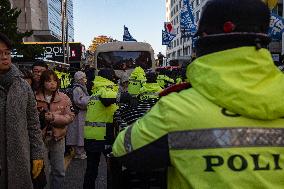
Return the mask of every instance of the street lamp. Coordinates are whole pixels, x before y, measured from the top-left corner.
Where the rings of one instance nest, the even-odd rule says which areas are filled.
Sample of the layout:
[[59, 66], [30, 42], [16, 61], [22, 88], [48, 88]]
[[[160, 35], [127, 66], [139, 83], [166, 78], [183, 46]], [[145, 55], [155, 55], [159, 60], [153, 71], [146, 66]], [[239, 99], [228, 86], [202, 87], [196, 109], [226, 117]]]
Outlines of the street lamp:
[[[67, 0], [61, 0], [61, 15], [62, 21], [61, 19], [62, 29], [62, 40], [63, 56], [63, 63], [69, 63], [69, 52], [68, 35], [68, 25], [67, 8]], [[66, 58], [67, 56], [67, 60], [66, 62]]]

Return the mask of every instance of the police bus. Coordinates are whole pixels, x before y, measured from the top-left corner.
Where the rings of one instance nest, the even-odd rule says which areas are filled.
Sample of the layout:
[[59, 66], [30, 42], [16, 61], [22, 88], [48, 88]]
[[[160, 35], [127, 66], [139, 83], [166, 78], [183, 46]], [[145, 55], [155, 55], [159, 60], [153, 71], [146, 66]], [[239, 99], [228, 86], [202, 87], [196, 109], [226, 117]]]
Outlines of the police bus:
[[145, 70], [150, 69], [155, 69], [154, 51], [150, 44], [143, 42], [128, 42], [124, 41], [122, 42], [115, 42], [105, 43], [98, 46], [95, 51], [94, 56], [94, 66], [97, 71], [103, 68], [113, 68], [118, 76], [119, 78], [124, 71], [128, 74], [132, 72], [135, 67], [140, 66]]

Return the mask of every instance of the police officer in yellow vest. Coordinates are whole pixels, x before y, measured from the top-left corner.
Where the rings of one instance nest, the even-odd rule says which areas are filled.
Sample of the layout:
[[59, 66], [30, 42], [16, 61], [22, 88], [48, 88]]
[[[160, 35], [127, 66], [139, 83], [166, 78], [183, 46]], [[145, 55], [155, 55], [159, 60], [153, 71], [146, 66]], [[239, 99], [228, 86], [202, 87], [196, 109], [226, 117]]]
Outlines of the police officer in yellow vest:
[[94, 84], [94, 91], [88, 104], [87, 109], [84, 129], [85, 147], [86, 152], [87, 156], [87, 166], [84, 178], [83, 189], [95, 189], [95, 181], [97, 177], [98, 173], [98, 168], [102, 152], [105, 156], [109, 149], [106, 147], [111, 145], [113, 141], [113, 115], [117, 108], [116, 102], [117, 90], [116, 84], [114, 82], [114, 71], [110, 69], [99, 70], [98, 76], [95, 77]]
[[161, 75], [159, 74], [157, 78], [157, 81], [161, 88], [166, 88], [170, 86], [172, 84], [174, 84], [174, 80], [166, 75]]
[[122, 160], [124, 166], [137, 170], [150, 169], [168, 166], [168, 188], [175, 189], [284, 189], [284, 181], [284, 75], [274, 64], [270, 53], [266, 48], [270, 40], [267, 34], [270, 20], [270, 12], [266, 5], [260, 0], [209, 0], [204, 9], [198, 27], [196, 50], [197, 58], [187, 69], [187, 75], [192, 88], [172, 93], [160, 99], [150, 112], [119, 134], [113, 146], [113, 155]]
[[157, 76], [156, 73], [152, 72], [150, 72], [146, 74], [146, 82], [142, 84], [142, 86], [139, 91], [139, 95], [138, 96], [139, 100], [143, 100], [158, 99], [159, 97], [159, 93], [163, 90], [160, 86], [156, 81]]
[[128, 91], [128, 93], [132, 95], [133, 96], [134, 96], [138, 95], [141, 87], [142, 87], [143, 83], [147, 82], [146, 81], [145, 71], [140, 67], [136, 67], [131, 74], [129, 78]]

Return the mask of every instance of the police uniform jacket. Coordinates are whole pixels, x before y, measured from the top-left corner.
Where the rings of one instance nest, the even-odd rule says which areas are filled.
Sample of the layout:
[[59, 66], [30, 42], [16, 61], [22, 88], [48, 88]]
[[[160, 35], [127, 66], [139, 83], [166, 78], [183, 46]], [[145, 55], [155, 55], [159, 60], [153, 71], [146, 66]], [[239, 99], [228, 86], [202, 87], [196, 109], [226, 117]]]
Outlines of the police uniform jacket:
[[253, 47], [239, 47], [202, 56], [194, 61], [188, 68], [186, 73], [193, 88], [183, 90], [178, 93], [174, 92], [160, 99], [150, 112], [119, 134], [113, 146], [113, 155], [120, 158], [126, 167], [138, 170], [168, 167], [168, 188], [206, 189], [239, 188], [262, 189], [267, 188], [280, 189], [284, 187], [284, 118], [284, 84], [284, 75], [274, 65], [271, 55], [266, 49], [257, 49]]

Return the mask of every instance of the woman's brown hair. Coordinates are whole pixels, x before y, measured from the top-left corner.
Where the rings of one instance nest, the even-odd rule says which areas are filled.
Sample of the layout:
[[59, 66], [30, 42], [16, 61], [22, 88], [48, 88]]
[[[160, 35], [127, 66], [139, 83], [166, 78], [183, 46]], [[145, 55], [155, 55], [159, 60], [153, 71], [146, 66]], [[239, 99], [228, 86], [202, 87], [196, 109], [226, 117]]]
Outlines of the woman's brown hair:
[[43, 72], [40, 78], [39, 87], [40, 85], [40, 89], [44, 94], [44, 83], [50, 80], [51, 78], [52, 75], [54, 79], [57, 83], [57, 89], [56, 89], [57, 91], [60, 86], [60, 81], [58, 77], [54, 71], [52, 70], [47, 70]]

